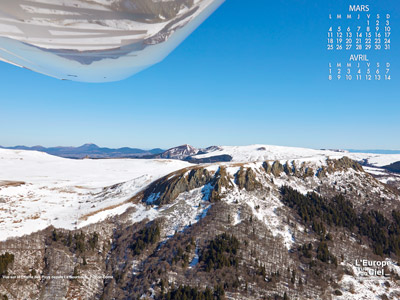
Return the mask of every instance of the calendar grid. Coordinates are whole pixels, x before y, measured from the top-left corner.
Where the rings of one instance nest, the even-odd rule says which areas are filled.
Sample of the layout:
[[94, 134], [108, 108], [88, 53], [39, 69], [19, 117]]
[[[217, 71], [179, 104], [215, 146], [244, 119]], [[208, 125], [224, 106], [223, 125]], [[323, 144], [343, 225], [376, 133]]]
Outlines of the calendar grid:
[[391, 63], [388, 59], [388, 54], [391, 50], [391, 39], [392, 35], [391, 20], [392, 17], [390, 13], [372, 13], [372, 8], [368, 5], [350, 5], [349, 12], [344, 13], [329, 14], [329, 20], [330, 24], [327, 33], [327, 50], [330, 56], [330, 60], [328, 64], [328, 80], [333, 81], [388, 81], [392, 80], [391, 69]]

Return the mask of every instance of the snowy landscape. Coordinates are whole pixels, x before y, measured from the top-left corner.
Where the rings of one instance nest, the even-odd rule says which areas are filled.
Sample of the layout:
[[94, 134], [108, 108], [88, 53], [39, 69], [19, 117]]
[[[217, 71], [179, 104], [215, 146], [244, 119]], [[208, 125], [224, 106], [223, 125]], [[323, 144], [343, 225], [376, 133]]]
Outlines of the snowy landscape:
[[[61, 158], [34, 151], [12, 150], [0, 149], [0, 218], [1, 240], [34, 232], [52, 225], [57, 228], [76, 229], [92, 223], [98, 222], [110, 216], [123, 213], [126, 209], [135, 205], [127, 202], [153, 182], [162, 177], [174, 172], [194, 165], [180, 160], [198, 151], [179, 148], [180, 152], [174, 155], [180, 159], [104, 159], [89, 159], [77, 160]], [[326, 159], [338, 159], [344, 156], [369, 164], [364, 170], [373, 175], [382, 175], [381, 181], [386, 183], [390, 180], [400, 182], [400, 175], [386, 172], [382, 167], [400, 161], [400, 154], [370, 154], [339, 152], [327, 150], [315, 150], [311, 149], [261, 145], [239, 146], [213, 147], [209, 153], [191, 156], [199, 159], [207, 157], [226, 154], [232, 157], [232, 163], [226, 163], [234, 176], [240, 167], [234, 167], [235, 163], [259, 163], [277, 160], [284, 164], [288, 161], [294, 161], [299, 165], [306, 162], [317, 168], [326, 164]], [[165, 152], [170, 156], [176, 149], [171, 149]], [[217, 167], [211, 166], [207, 169], [217, 171]], [[140, 203], [136, 209], [144, 209]], [[141, 216], [137, 213], [137, 218], [141, 221]]]
[[[90, 222], [97, 222], [111, 214], [123, 213], [127, 208], [126, 201], [134, 196], [153, 181], [174, 171], [190, 166], [190, 164], [181, 161], [161, 160], [130, 160], [126, 159], [106, 160], [76, 160], [59, 158], [38, 152], [26, 151], [0, 150], [0, 187], [1, 219], [0, 224], [2, 241], [11, 236], [19, 236], [43, 229], [50, 225], [68, 229], [80, 228]], [[98, 212], [87, 220], [84, 216]]]
[[[298, 223], [281, 200], [280, 189], [288, 186], [303, 195], [314, 192], [326, 197], [335, 193], [343, 193], [352, 199], [355, 210], [367, 207], [373, 209], [378, 201], [385, 201], [378, 205], [385, 212], [400, 206], [400, 196], [398, 192], [399, 174], [389, 172], [384, 167], [400, 160], [400, 155], [351, 153], [346, 151], [324, 150], [263, 145], [239, 146], [217, 146], [201, 149], [183, 145], [158, 154], [158, 158], [140, 159], [67, 159], [35, 151], [0, 149], [0, 219], [1, 241], [7, 244], [14, 243], [21, 237], [40, 235], [50, 227], [61, 232], [78, 232], [82, 230], [88, 234], [95, 228], [104, 227], [104, 236], [115, 226], [140, 226], [157, 222], [162, 224], [158, 249], [170, 249], [170, 243], [194, 230], [201, 230], [195, 240], [196, 246], [189, 258], [191, 272], [199, 272], [203, 266], [201, 252], [207, 239], [200, 236], [213, 234], [208, 228], [217, 219], [241, 236], [240, 232], [249, 226], [249, 218], [258, 225], [252, 229], [269, 232], [264, 239], [275, 242], [274, 255], [257, 258], [265, 261], [265, 266], [273, 270], [281, 263], [285, 264], [298, 245], [311, 239], [306, 224]], [[363, 299], [375, 293], [397, 295], [400, 291], [397, 283], [392, 282], [390, 288], [385, 287], [385, 280], [379, 279], [373, 283], [367, 280], [360, 281], [350, 274], [338, 279], [338, 288], [343, 296], [336, 299]], [[341, 268], [352, 270], [351, 257], [358, 247], [355, 239], [340, 263]], [[140, 276], [145, 269], [145, 261], [136, 257], [132, 262], [135, 276]], [[198, 160], [230, 156], [230, 161], [196, 164], [187, 161]], [[186, 282], [179, 273], [168, 273], [169, 280]], [[113, 243], [118, 254], [125, 247], [118, 237]], [[149, 290], [140, 292], [144, 295], [154, 295], [156, 286], [152, 286]], [[340, 258], [340, 246], [330, 251]], [[257, 299], [250, 296], [246, 298], [231, 295], [232, 299]], [[399, 267], [389, 258], [394, 273]], [[260, 244], [260, 253], [271, 251]], [[253, 287], [255, 293], [261, 293], [260, 285]], [[99, 293], [98, 287], [86, 293]], [[307, 294], [312, 295], [318, 291], [310, 289]], [[344, 233], [331, 231], [338, 236]], [[315, 294], [316, 299], [324, 298]], [[106, 238], [102, 244], [106, 247]], [[80, 257], [74, 255], [74, 261]], [[161, 255], [165, 250], [158, 250]], [[244, 265], [255, 263], [250, 261]]]

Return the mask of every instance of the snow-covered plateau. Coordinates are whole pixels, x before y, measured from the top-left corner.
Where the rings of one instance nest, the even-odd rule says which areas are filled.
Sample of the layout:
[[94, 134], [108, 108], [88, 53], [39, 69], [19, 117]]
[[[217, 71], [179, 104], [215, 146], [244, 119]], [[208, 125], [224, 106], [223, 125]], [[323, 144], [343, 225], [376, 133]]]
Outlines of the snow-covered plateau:
[[1, 241], [13, 236], [19, 236], [37, 231], [52, 225], [58, 228], [77, 229], [90, 223], [94, 223], [116, 214], [120, 214], [133, 204], [125, 203], [153, 181], [174, 171], [191, 166], [190, 164], [177, 160], [137, 160], [133, 159], [79, 160], [65, 159], [34, 151], [10, 150], [0, 149], [0, 221]]

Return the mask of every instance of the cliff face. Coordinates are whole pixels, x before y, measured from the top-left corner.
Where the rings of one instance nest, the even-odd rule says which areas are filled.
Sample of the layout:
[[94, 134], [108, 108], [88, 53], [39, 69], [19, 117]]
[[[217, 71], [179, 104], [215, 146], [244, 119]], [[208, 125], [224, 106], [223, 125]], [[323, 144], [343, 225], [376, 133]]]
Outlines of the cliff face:
[[[77, 298], [86, 299], [92, 299], [101, 295], [105, 271], [105, 261], [111, 240], [114, 223], [103, 222], [105, 223], [92, 225], [80, 231], [73, 232], [65, 230], [50, 228], [21, 238], [13, 239], [0, 243], [0, 253], [13, 253], [14, 261], [7, 271], [7, 277], [0, 280], [0, 295], [5, 295], [10, 299], [73, 299]], [[95, 244], [92, 239], [95, 232], [99, 237]], [[74, 279], [73, 276], [79, 276], [79, 279]], [[84, 238], [80, 239], [81, 234]], [[19, 278], [12, 277], [19, 276]]]
[[[216, 299], [279, 299], [285, 295], [291, 299], [326, 299], [360, 297], [366, 299], [375, 294], [392, 299], [400, 297], [398, 257], [400, 237], [397, 232], [400, 227], [400, 197], [398, 191], [380, 182], [364, 171], [358, 163], [347, 158], [322, 162], [292, 161], [268, 161], [261, 163], [214, 164], [180, 170], [155, 181], [137, 196], [132, 198], [137, 204], [147, 206], [143, 217], [139, 218], [136, 208], [128, 209], [124, 214], [75, 231], [51, 228], [23, 237], [0, 243], [0, 255], [7, 252], [15, 255], [14, 261], [7, 268], [8, 275], [32, 275], [32, 279], [1, 279], [0, 295], [7, 295], [8, 299], [148, 299], [179, 299], [174, 297], [185, 292], [181, 285], [192, 293], [213, 294]], [[373, 281], [360, 279], [354, 262], [360, 259], [375, 261], [387, 260], [389, 264], [385, 269], [387, 277], [379, 277]]]

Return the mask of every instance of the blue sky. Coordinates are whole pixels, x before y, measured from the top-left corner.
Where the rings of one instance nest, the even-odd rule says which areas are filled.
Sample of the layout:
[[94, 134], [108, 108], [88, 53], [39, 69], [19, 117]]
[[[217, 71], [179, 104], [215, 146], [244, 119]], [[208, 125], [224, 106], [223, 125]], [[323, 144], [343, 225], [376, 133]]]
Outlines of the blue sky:
[[[349, 1], [314, 1], [308, 0], [254, 1], [248, 4], [242, 0], [228, 0], [199, 28], [164, 61], [124, 81], [102, 84], [92, 84], [60, 81], [0, 62], [0, 145], [41, 145], [46, 146], [69, 145], [77, 146], [89, 142], [110, 147], [126, 146], [148, 148], [160, 147], [165, 148], [186, 143], [199, 147], [213, 145], [242, 145], [258, 143], [319, 148], [387, 149], [400, 149], [400, 123], [399, 54], [399, 32], [393, 32], [390, 60], [392, 67], [392, 82], [328, 82], [327, 77], [327, 65], [334, 57], [326, 49], [326, 36], [329, 24], [328, 13], [347, 12]], [[399, 28], [400, 6], [395, 0], [351, 1], [352, 4], [371, 3], [371, 13], [392, 13], [392, 28]]]

